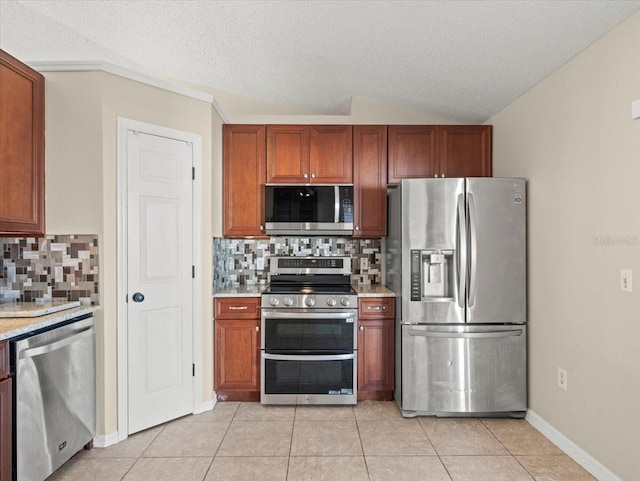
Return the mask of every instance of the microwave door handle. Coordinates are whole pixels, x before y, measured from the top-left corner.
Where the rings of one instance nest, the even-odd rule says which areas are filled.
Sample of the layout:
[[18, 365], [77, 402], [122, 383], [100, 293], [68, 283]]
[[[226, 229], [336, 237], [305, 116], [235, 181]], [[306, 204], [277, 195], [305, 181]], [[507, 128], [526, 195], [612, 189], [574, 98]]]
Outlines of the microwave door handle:
[[334, 208], [334, 223], [339, 223], [340, 205], [340, 197], [339, 186], [335, 185], [334, 188], [334, 201], [335, 199]]

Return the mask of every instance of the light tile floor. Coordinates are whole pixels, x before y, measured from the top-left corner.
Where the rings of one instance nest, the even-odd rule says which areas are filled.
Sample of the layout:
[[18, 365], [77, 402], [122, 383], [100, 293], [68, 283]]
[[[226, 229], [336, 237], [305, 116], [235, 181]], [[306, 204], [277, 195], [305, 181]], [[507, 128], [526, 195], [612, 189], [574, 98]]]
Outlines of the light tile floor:
[[79, 453], [50, 477], [49, 481], [391, 481], [591, 481], [595, 479], [524, 420], [506, 419], [435, 418], [427, 417], [404, 419], [393, 402], [363, 402], [353, 407], [264, 407], [259, 403], [217, 403], [212, 411], [179, 419], [134, 435], [114, 446]]

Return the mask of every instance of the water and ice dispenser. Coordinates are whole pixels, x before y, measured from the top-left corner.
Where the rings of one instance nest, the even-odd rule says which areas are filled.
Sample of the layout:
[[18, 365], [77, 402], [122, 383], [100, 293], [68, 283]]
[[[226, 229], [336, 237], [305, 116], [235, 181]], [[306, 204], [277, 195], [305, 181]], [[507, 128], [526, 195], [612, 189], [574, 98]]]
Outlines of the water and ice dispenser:
[[454, 254], [454, 250], [450, 249], [411, 249], [411, 301], [452, 301], [454, 297], [455, 281]]

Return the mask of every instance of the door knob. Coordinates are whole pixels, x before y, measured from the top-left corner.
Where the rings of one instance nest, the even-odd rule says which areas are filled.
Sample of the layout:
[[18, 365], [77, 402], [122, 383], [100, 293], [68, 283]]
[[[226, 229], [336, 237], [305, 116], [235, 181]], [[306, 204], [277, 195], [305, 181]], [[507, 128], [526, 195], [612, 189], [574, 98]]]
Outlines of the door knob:
[[142, 293], [138, 292], [137, 292], [133, 294], [132, 298], [134, 302], [140, 302], [144, 301], [145, 297]]

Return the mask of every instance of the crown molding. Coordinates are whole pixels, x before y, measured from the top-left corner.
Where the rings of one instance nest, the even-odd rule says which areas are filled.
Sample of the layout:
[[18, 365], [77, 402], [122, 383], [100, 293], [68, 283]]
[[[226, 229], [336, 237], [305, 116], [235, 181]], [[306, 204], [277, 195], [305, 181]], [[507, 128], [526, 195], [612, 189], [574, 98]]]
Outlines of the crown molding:
[[78, 72], [101, 71], [116, 75], [148, 85], [204, 102], [210, 103], [222, 119], [224, 123], [228, 123], [227, 117], [213, 95], [194, 89], [174, 84], [142, 73], [109, 63], [100, 61], [34, 61], [30, 62], [26, 62], [30, 67], [40, 72]]

